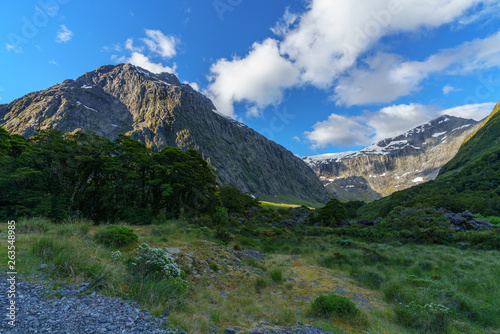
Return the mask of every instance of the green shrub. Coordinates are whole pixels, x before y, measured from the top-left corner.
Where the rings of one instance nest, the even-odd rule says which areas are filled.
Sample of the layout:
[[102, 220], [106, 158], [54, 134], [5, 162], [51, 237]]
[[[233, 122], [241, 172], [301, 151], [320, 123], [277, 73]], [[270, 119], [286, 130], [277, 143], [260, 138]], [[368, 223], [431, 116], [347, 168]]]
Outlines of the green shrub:
[[329, 317], [333, 316], [342, 317], [351, 317], [357, 315], [359, 312], [359, 310], [353, 302], [349, 299], [345, 297], [333, 294], [331, 294], [326, 296], [322, 295], [316, 298], [311, 305], [311, 311], [313, 315], [324, 317]]
[[219, 271], [219, 267], [214, 263], [213, 263], [209, 265], [209, 270], [210, 268], [213, 272], [217, 272]]
[[266, 279], [262, 277], [257, 277], [255, 280], [254, 287], [256, 291], [260, 293], [261, 291], [269, 285], [269, 281]]
[[225, 228], [218, 226], [214, 232], [214, 238], [222, 241], [227, 244], [228, 243], [232, 240], [231, 234], [224, 229]]
[[243, 193], [233, 185], [229, 184], [224, 184], [219, 190], [221, 200], [224, 207], [227, 208], [230, 213], [238, 214], [253, 207], [260, 207], [260, 202], [248, 193]]
[[228, 211], [226, 208], [222, 207], [217, 210], [212, 217], [212, 221], [215, 225], [220, 226], [225, 226], [227, 225], [229, 220]]
[[256, 259], [252, 258], [247, 258], [243, 260], [245, 263], [251, 266], [259, 269], [265, 272], [267, 271], [267, 268], [263, 265], [258, 263]]
[[342, 203], [337, 199], [332, 199], [323, 207], [317, 210], [318, 214], [317, 216], [313, 215], [310, 217], [311, 223], [319, 223], [327, 226], [336, 227], [338, 223], [340, 223], [348, 218], [346, 209]]
[[135, 233], [133, 229], [125, 226], [110, 225], [98, 231], [95, 237], [96, 242], [103, 244], [110, 247], [121, 247], [132, 244], [138, 241], [138, 237]]
[[281, 269], [274, 269], [269, 273], [271, 278], [273, 282], [278, 283], [282, 283], [284, 279], [283, 277], [283, 273]]
[[174, 277], [172, 278], [181, 277], [182, 271], [179, 266], [175, 263], [173, 258], [164, 249], [158, 248], [151, 248], [147, 243], [143, 243], [137, 248], [136, 252], [137, 256], [135, 260], [131, 262], [130, 267], [133, 273], [137, 273], [143, 276]]
[[396, 317], [398, 322], [404, 326], [416, 329], [425, 333], [441, 333], [445, 332], [447, 323], [449, 322], [449, 315], [451, 314], [451, 310], [443, 305], [431, 303], [423, 305], [420, 305], [414, 302], [411, 302], [405, 305], [401, 305], [396, 311]]

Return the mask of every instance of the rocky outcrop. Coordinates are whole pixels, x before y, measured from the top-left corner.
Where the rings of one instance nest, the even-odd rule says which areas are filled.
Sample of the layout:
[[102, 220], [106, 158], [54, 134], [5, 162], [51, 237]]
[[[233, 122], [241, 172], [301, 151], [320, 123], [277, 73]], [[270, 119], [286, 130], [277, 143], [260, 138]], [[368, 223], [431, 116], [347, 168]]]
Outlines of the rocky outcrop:
[[240, 189], [254, 194], [271, 196], [286, 195], [317, 203], [325, 203], [330, 196], [315, 175], [305, 163], [281, 146], [269, 140], [243, 124], [219, 114], [210, 100], [186, 84], [181, 84], [174, 74], [154, 74], [128, 63], [114, 66], [105, 66], [83, 75], [75, 80], [67, 80], [46, 90], [32, 93], [0, 107], [0, 125], [10, 132], [30, 137], [38, 130], [53, 127], [65, 132], [87, 130], [114, 139], [120, 134], [126, 134], [145, 143], [156, 150], [169, 146], [197, 150], [211, 163], [220, 183], [232, 183]]
[[342, 201], [361, 200], [368, 202], [387, 196], [395, 192], [436, 178], [440, 170], [457, 152], [466, 137], [477, 129], [478, 123], [473, 120], [444, 115], [399, 136], [380, 141], [359, 151], [328, 154], [303, 158], [320, 178], [329, 191]]

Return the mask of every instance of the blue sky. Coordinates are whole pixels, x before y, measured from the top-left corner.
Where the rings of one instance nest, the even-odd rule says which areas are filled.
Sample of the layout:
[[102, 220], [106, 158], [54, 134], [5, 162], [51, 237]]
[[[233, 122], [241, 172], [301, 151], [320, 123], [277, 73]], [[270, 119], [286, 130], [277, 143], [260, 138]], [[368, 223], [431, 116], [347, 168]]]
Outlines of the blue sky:
[[0, 103], [7, 103], [29, 92], [45, 89], [68, 78], [75, 78], [102, 65], [129, 62], [155, 72], [170, 71], [211, 98], [220, 112], [239, 120], [300, 156], [360, 149], [380, 139], [396, 135], [445, 113], [479, 120], [487, 115], [500, 98], [500, 0], [272, 0], [232, 0], [128, 1], [27, 0], [0, 3]]

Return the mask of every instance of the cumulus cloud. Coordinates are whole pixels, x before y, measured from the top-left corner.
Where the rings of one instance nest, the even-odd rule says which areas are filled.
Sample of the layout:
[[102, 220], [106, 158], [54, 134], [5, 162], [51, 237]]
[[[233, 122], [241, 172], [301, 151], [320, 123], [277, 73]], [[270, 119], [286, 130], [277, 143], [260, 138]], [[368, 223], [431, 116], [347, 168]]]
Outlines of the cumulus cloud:
[[65, 25], [60, 25], [60, 28], [56, 36], [56, 42], [61, 43], [65, 43], [71, 40], [73, 36], [73, 32], [68, 29]]
[[148, 57], [143, 54], [137, 52], [133, 52], [132, 55], [124, 60], [128, 63], [138, 66], [147, 70], [153, 73], [163, 73], [161, 72], [175, 73], [176, 68], [174, 63], [174, 67], [165, 66], [160, 63], [155, 63], [151, 61]]
[[175, 62], [172, 66], [165, 65], [164, 62], [169, 60], [177, 54], [177, 47], [178, 41], [175, 37], [166, 35], [158, 30], [153, 30], [145, 29], [146, 38], [139, 38], [139, 46], [133, 38], [128, 38], [125, 42], [123, 47], [119, 44], [114, 44], [111, 46], [104, 46], [101, 50], [108, 52], [112, 51], [121, 52], [122, 50], [130, 54], [119, 56], [115, 54], [110, 57], [114, 62], [126, 62], [143, 68], [151, 72], [156, 73], [166, 72], [175, 74], [176, 68]]
[[[416, 90], [420, 89], [420, 84], [432, 74], [441, 73], [450, 75], [465, 74], [478, 70], [500, 66], [500, 31], [483, 39], [478, 39], [464, 43], [456, 47], [443, 50], [429, 57], [423, 61], [406, 61], [401, 57], [394, 54], [380, 53], [366, 60], [366, 66], [362, 68], [356, 68], [350, 71], [348, 75], [339, 79], [335, 91], [335, 99], [339, 104], [348, 106], [390, 102], [400, 97], [405, 96]], [[450, 87], [443, 88], [443, 92], [449, 91]]]
[[479, 121], [483, 119], [489, 115], [492, 111], [496, 104], [497, 103], [487, 102], [489, 103], [472, 104], [451, 108], [443, 110], [440, 113], [443, 115], [448, 115], [470, 119], [475, 119], [473, 120]]
[[393, 137], [401, 134], [432, 119], [438, 117], [435, 108], [414, 103], [410, 104], [393, 105], [383, 108], [377, 112], [369, 115], [366, 124], [375, 130], [375, 134], [373, 138], [375, 142], [385, 138]]
[[168, 36], [164, 35], [161, 31], [157, 30], [150, 30], [146, 29], [145, 32], [148, 38], [143, 38], [142, 40], [148, 47], [151, 52], [159, 54], [162, 58], [171, 58], [176, 55], [176, 39], [172, 36]]
[[283, 90], [299, 84], [299, 72], [291, 62], [280, 55], [277, 41], [273, 39], [268, 39], [261, 43], [254, 43], [252, 49], [246, 57], [242, 58], [235, 57], [231, 60], [222, 59], [213, 64], [210, 70], [211, 74], [209, 78], [210, 83], [206, 93], [213, 101], [219, 111], [227, 116], [235, 117], [233, 104], [237, 102], [245, 102], [249, 105], [247, 115], [257, 117], [265, 106], [279, 104], [283, 97]]
[[[287, 8], [282, 18], [271, 29], [277, 37], [253, 45], [251, 52], [243, 58], [221, 59], [212, 66], [211, 73], [212, 82], [207, 89], [215, 98], [214, 104], [223, 112], [232, 116], [234, 103], [245, 102], [260, 109], [266, 105], [279, 103], [284, 89], [296, 86], [309, 85], [330, 91], [333, 87], [335, 94], [334, 99], [341, 104], [350, 105], [392, 101], [397, 98], [411, 93], [418, 89], [421, 82], [430, 75], [445, 69], [452, 71], [452, 65], [458, 64], [461, 70], [467, 70], [463, 60], [479, 61], [481, 68], [500, 64], [493, 54], [487, 54], [487, 47], [478, 42], [460, 47], [461, 56], [453, 56], [453, 49], [431, 57], [425, 62], [409, 61], [398, 55], [382, 53], [365, 59], [366, 53], [384, 37], [396, 33], [431, 29], [453, 22], [472, 22], [472, 16], [492, 15], [499, 6], [498, 1], [486, 0], [462, 0], [458, 1], [440, 0], [370, 0], [309, 0], [307, 9], [302, 13], [293, 13]], [[262, 64], [272, 62], [286, 65], [286, 72], [293, 80], [286, 82], [275, 80], [266, 84], [266, 90], [255, 90], [250, 94], [241, 88], [235, 88], [227, 83], [233, 81], [232, 76], [252, 87], [275, 74], [274, 68], [263, 68], [257, 73], [250, 71], [236, 71], [232, 73], [227, 69], [251, 62], [260, 49], [268, 51], [260, 53]], [[477, 48], [467, 54], [467, 47]], [[363, 78], [374, 79], [368, 83]], [[274, 92], [270, 99], [268, 91]]]
[[348, 146], [367, 145], [371, 140], [369, 136], [373, 134], [373, 130], [367, 126], [362, 124], [362, 117], [348, 117], [331, 113], [327, 120], [315, 124], [312, 131], [304, 133], [306, 139], [312, 143], [311, 149], [322, 148], [330, 145], [335, 146]]
[[383, 108], [375, 112], [368, 112], [359, 116], [344, 116], [336, 114], [331, 114], [327, 120], [317, 123], [313, 126], [313, 130], [304, 134], [313, 149], [331, 146], [343, 147], [366, 146], [383, 139], [397, 136], [413, 128], [425, 123], [442, 115], [448, 115], [465, 118], [473, 119], [478, 121], [484, 118], [490, 114], [496, 103], [483, 103], [481, 104], [475, 104], [465, 105], [447, 109], [440, 108], [418, 104], [406, 104], [394, 105]]

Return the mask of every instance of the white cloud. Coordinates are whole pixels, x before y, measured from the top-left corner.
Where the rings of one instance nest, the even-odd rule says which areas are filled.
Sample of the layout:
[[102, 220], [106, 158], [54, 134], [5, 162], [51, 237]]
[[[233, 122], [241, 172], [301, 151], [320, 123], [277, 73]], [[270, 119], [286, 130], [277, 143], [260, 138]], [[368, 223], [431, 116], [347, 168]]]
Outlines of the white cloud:
[[[228, 115], [234, 114], [233, 103], [244, 101], [261, 109], [267, 105], [280, 103], [284, 89], [305, 85], [311, 85], [329, 91], [336, 86], [334, 98], [340, 103], [349, 105], [379, 102], [388, 102], [417, 90], [421, 81], [430, 75], [445, 70], [452, 71], [451, 65], [460, 64], [461, 69], [466, 71], [465, 60], [475, 63], [479, 59], [481, 69], [498, 64], [495, 53], [487, 54], [487, 48], [478, 44], [463, 45], [460, 51], [462, 60], [452, 54], [440, 53], [424, 62], [413, 62], [396, 55], [383, 53], [364, 60], [363, 56], [380, 41], [382, 37], [397, 33], [429, 30], [446, 24], [460, 21], [464, 24], [474, 16], [494, 15], [492, 7], [499, 8], [498, 1], [490, 0], [370, 0], [309, 0], [307, 10], [300, 14], [292, 14], [287, 7], [282, 18], [271, 29], [278, 38], [254, 44], [249, 54], [243, 58], [235, 57], [231, 60], [220, 59], [212, 67], [212, 82], [209, 88], [215, 98], [214, 104]], [[227, 83], [235, 80], [232, 76], [251, 87], [255, 87], [266, 78], [274, 77], [275, 68], [264, 68], [256, 73], [249, 71], [236, 71], [232, 73], [226, 69], [250, 62], [258, 51], [271, 44], [276, 47], [261, 55], [262, 65], [269, 61], [286, 64], [286, 71], [294, 81], [273, 80], [267, 83], [265, 90], [256, 90], [247, 94], [246, 89], [235, 88]], [[484, 53], [466, 52], [467, 47], [474, 47]], [[358, 68], [362, 59], [368, 68]], [[361, 82], [362, 78], [375, 79], [369, 82]], [[487, 4], [490, 10], [483, 10]]]
[[200, 88], [198, 84], [195, 82], [191, 82], [185, 81], [182, 83], [190, 85], [194, 90], [200, 92]]
[[126, 62], [130, 63], [130, 64], [138, 66], [147, 70], [153, 73], [163, 73], [161, 72], [175, 73], [176, 67], [175, 62], [173, 67], [165, 66], [159, 63], [155, 63], [151, 61], [148, 57], [143, 54], [137, 52], [133, 52], [129, 58], [126, 58]]
[[288, 7], [287, 7], [283, 16], [280, 21], [277, 22], [275, 26], [271, 28], [271, 30], [275, 35], [280, 36], [285, 36], [289, 31], [291, 26], [298, 20], [299, 16], [300, 15], [296, 14], [290, 12]]
[[362, 124], [362, 117], [348, 117], [332, 113], [326, 121], [316, 123], [313, 127], [313, 131], [304, 133], [305, 137], [313, 144], [311, 146], [313, 149], [325, 147], [329, 145], [336, 146], [347, 146], [368, 145], [371, 141], [370, 137], [373, 133], [374, 130]]
[[447, 115], [476, 120], [479, 121], [491, 114], [492, 111], [496, 104], [497, 103], [482, 103], [480, 104], [473, 104], [461, 106], [443, 110], [440, 113], [443, 115]]
[[406, 104], [394, 105], [383, 108], [375, 112], [368, 112], [360, 116], [351, 116], [347, 117], [336, 114], [332, 114], [324, 121], [315, 124], [312, 131], [303, 133], [311, 144], [311, 148], [320, 148], [330, 146], [340, 146], [344, 147], [363, 146], [371, 144], [380, 140], [397, 136], [407, 131], [442, 115], [448, 115], [465, 118], [471, 118], [478, 121], [489, 115], [495, 106], [495, 103], [483, 103], [466, 105], [445, 109], [417, 104]]
[[456, 88], [448, 84], [446, 85], [442, 88], [443, 94], [447, 95], [451, 93], [452, 92], [457, 92], [462, 90], [463, 89]]
[[387, 138], [394, 137], [401, 134], [430, 120], [438, 117], [435, 108], [419, 104], [415, 104], [405, 104], [395, 105], [383, 108], [379, 111], [368, 115], [368, 119], [366, 120], [366, 124], [375, 130], [375, 134], [373, 138], [374, 142]]
[[58, 65], [58, 63], [54, 60], [50, 60], [49, 63], [50, 64], [54, 65]]
[[65, 25], [60, 25], [60, 29], [57, 33], [56, 40], [56, 42], [61, 43], [65, 43], [71, 40], [73, 36], [73, 32], [68, 29]]
[[146, 35], [150, 38], [143, 38], [142, 40], [148, 47], [151, 52], [159, 54], [162, 58], [171, 58], [176, 55], [176, 39], [172, 36], [168, 36], [164, 35], [161, 31], [157, 30], [151, 30], [145, 29]]
[[474, 71], [500, 66], [500, 31], [488, 37], [467, 42], [453, 48], [443, 50], [429, 57], [424, 61], [404, 61], [402, 57], [392, 54], [380, 53], [366, 60], [366, 66], [362, 68], [356, 68], [350, 71], [348, 75], [339, 79], [335, 91], [335, 100], [340, 104], [350, 106], [389, 102], [420, 89], [420, 84], [431, 75], [437, 73], [452, 75], [458, 75], [470, 73]]
[[245, 102], [249, 104], [247, 114], [251, 116], [258, 116], [263, 108], [269, 105], [276, 105], [280, 103], [283, 97], [283, 90], [298, 84], [299, 72], [290, 61], [281, 56], [278, 49], [278, 42], [273, 39], [268, 39], [261, 43], [254, 43], [250, 52], [244, 59], [236, 57], [231, 60], [221, 59], [211, 66], [210, 83], [206, 93], [213, 101], [219, 112], [235, 118], [233, 104], [237, 102]]
[[137, 46], [133, 38], [129, 38], [125, 41], [123, 49], [120, 44], [114, 44], [111, 46], [106, 46], [101, 49], [104, 51], [113, 51], [120, 52], [123, 50], [130, 53], [129, 55], [122, 55], [120, 56], [115, 54], [111, 56], [111, 61], [122, 63], [129, 63], [143, 68], [154, 73], [166, 72], [176, 74], [176, 65], [174, 62], [172, 66], [164, 65], [162, 62], [169, 60], [176, 55], [176, 45], [179, 41], [172, 36], [164, 35], [161, 31], [145, 29], [146, 38], [139, 39], [139, 43], [145, 44]]

